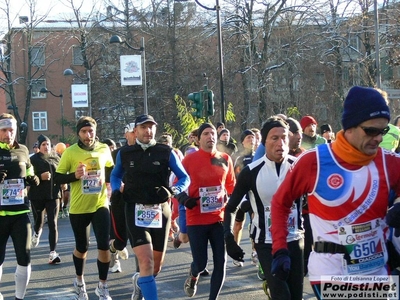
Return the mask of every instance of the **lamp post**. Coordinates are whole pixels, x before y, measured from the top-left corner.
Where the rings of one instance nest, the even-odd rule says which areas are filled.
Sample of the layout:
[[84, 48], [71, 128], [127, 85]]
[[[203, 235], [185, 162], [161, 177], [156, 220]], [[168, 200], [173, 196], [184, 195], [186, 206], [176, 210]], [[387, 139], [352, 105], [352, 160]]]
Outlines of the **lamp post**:
[[[212, 10], [216, 11], [217, 17], [217, 31], [218, 45], [219, 67], [220, 86], [221, 108], [221, 120], [224, 124], [225, 122], [225, 108], [224, 87], [224, 66], [222, 46], [222, 38], [221, 19], [220, 14], [221, 8], [219, 2], [219, 0], [215, 0], [216, 4], [214, 8], [211, 8], [204, 5], [199, 2], [199, 0], [195, 0], [195, 1], [198, 5], [204, 9], [208, 10]], [[186, 2], [189, 0], [173, 0], [176, 2]]]
[[141, 52], [142, 64], [142, 75], [144, 83], [143, 89], [144, 89], [143, 93], [144, 99], [144, 114], [148, 114], [147, 90], [146, 73], [145, 51], [145, 44], [144, 37], [141, 38], [141, 44], [142, 44], [140, 48], [136, 48], [132, 46], [126, 41], [122, 41], [121, 37], [117, 35], [113, 35], [110, 39], [110, 44], [114, 43], [123, 44], [124, 44], [130, 49]]
[[63, 97], [63, 93], [61, 88], [60, 91], [60, 95], [57, 95], [43, 87], [42, 89], [41, 87], [40, 93], [49, 93], [55, 97], [59, 97], [60, 98], [61, 112], [61, 119], [62, 137], [63, 142], [65, 137], [64, 132], [64, 112]]
[[86, 81], [87, 82], [88, 90], [88, 114], [91, 118], [92, 116], [92, 111], [91, 94], [91, 73], [89, 69], [87, 69], [86, 74], [87, 78], [86, 79], [82, 78], [76, 74], [74, 73], [72, 69], [65, 69], [63, 73], [64, 76], [74, 76], [78, 78], [82, 81]]
[[374, 0], [374, 21], [375, 41], [375, 56], [376, 76], [376, 84], [379, 89], [381, 86], [381, 76], [380, 55], [380, 50], [379, 29], [379, 14], [377, 0]]

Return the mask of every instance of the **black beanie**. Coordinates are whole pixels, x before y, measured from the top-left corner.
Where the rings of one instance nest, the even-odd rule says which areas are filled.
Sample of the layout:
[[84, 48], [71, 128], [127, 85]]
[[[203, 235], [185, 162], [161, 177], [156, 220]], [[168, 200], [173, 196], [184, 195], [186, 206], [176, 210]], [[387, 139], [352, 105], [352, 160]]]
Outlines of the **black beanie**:
[[344, 130], [357, 126], [365, 121], [376, 118], [386, 118], [390, 122], [390, 111], [385, 99], [379, 91], [373, 88], [362, 87], [358, 86], [353, 86], [350, 90], [344, 102], [344, 108], [342, 116], [342, 125]]
[[79, 135], [80, 129], [84, 127], [88, 126], [92, 127], [96, 129], [97, 125], [96, 121], [90, 117], [81, 117], [77, 122], [76, 127], [77, 131], [77, 135]]
[[218, 137], [220, 137], [223, 133], [227, 133], [230, 134], [230, 131], [226, 128], [223, 129], [219, 132]]
[[296, 119], [292, 118], [287, 118], [286, 121], [289, 125], [289, 130], [291, 133], [295, 133], [299, 132], [302, 133], [302, 128], [300, 124]]
[[261, 140], [261, 144], [264, 145], [269, 132], [272, 128], [279, 127], [281, 127], [289, 129], [289, 125], [286, 121], [281, 118], [274, 116], [269, 118], [268, 118], [261, 129], [261, 136], [262, 136]]
[[320, 130], [321, 134], [322, 134], [328, 131], [332, 132], [333, 131], [331, 125], [329, 124], [323, 124], [320, 128]]
[[200, 139], [202, 132], [207, 128], [211, 128], [215, 130], [217, 129], [210, 123], [203, 123], [198, 129], [198, 139]]
[[247, 129], [243, 131], [240, 138], [241, 142], [243, 142], [245, 138], [249, 135], [251, 135], [255, 136], [254, 132], [248, 129]]
[[41, 144], [46, 141], [49, 142], [50, 142], [50, 140], [47, 136], [43, 135], [40, 135], [38, 138], [38, 146], [40, 149]]

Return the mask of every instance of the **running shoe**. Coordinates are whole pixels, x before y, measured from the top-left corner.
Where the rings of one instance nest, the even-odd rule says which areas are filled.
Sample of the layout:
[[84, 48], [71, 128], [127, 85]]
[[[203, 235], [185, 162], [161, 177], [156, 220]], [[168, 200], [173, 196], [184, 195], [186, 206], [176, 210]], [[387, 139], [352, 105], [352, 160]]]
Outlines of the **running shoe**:
[[260, 263], [258, 265], [257, 275], [258, 279], [262, 281], [265, 280], [266, 280], [266, 278]]
[[268, 284], [266, 280], [264, 280], [263, 283], [263, 288], [264, 292], [267, 296], [267, 299], [270, 300], [272, 299], [270, 295], [270, 290], [268, 286]]
[[118, 254], [115, 253], [111, 253], [111, 259], [110, 263], [109, 268], [112, 273], [115, 273], [122, 272], [121, 266], [120, 262], [118, 258]]
[[244, 263], [243, 265], [243, 262], [235, 260], [232, 260], [232, 262], [233, 266], [238, 267], [243, 267]]
[[52, 264], [57, 264], [61, 263], [61, 260], [58, 253], [55, 251], [51, 251], [49, 255], [49, 262], [47, 263]]
[[76, 299], [79, 300], [87, 300], [89, 299], [86, 291], [86, 287], [84, 283], [82, 284], [78, 284], [77, 280], [75, 277], [74, 284], [75, 293], [78, 295]]
[[40, 229], [38, 233], [34, 233], [31, 240], [31, 244], [32, 248], [34, 248], [38, 246], [40, 241], [40, 237], [42, 233], [42, 229]]
[[112, 300], [111, 295], [110, 297], [109, 292], [107, 284], [102, 284], [100, 281], [98, 285], [96, 288], [95, 293], [99, 298], [99, 300]]
[[114, 244], [113, 246], [113, 241], [110, 241], [109, 246], [110, 252], [113, 254], [118, 254], [118, 255], [121, 259], [126, 260], [129, 258], [129, 253], [126, 247], [124, 249], [120, 250], [115, 249]]
[[68, 218], [69, 216], [69, 211], [67, 207], [65, 207], [62, 209], [63, 217]]
[[122, 272], [122, 270], [121, 265], [119, 260], [115, 260], [114, 264], [111, 268], [110, 266], [110, 271], [113, 273], [117, 273]]
[[194, 297], [197, 291], [198, 278], [199, 278], [198, 276], [196, 277], [193, 276], [190, 269], [189, 274], [189, 275], [185, 281], [184, 286], [184, 290], [185, 294], [189, 297]]
[[131, 300], [142, 300], [143, 298], [143, 296], [140, 287], [139, 287], [137, 282], [140, 276], [140, 275], [137, 271], [132, 277], [133, 288], [133, 292], [131, 298]]

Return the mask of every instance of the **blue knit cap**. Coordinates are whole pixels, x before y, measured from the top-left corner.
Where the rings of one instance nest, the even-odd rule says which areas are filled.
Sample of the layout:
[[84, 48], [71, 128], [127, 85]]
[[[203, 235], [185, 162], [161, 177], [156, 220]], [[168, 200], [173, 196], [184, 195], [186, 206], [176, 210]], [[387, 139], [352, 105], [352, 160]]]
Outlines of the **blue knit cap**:
[[361, 123], [368, 120], [376, 118], [386, 118], [390, 122], [390, 111], [388, 106], [384, 98], [379, 91], [373, 88], [362, 87], [358, 86], [353, 86], [350, 90], [344, 102], [344, 110], [342, 116], [342, 125], [344, 130], [357, 126]]

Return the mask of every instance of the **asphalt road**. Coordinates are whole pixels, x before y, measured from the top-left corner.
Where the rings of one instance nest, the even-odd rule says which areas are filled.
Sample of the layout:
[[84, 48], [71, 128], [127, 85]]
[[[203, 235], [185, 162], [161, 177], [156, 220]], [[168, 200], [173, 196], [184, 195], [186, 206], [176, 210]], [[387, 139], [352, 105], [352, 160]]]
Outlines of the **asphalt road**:
[[[76, 299], [73, 290], [74, 268], [72, 260], [72, 251], [74, 247], [74, 241], [69, 219], [59, 219], [59, 240], [57, 251], [60, 255], [62, 263], [58, 265], [48, 265], [48, 258], [49, 247], [47, 240], [48, 231], [45, 224], [39, 247], [32, 249], [32, 273], [25, 299], [44, 299], [48, 300], [57, 299]], [[219, 299], [239, 300], [248, 299], [267, 299], [262, 289], [262, 283], [256, 276], [257, 268], [250, 263], [251, 246], [246, 231], [241, 244], [246, 253], [245, 262], [243, 268], [233, 267], [230, 258], [227, 265], [226, 279], [220, 295]], [[186, 244], [175, 250], [169, 242], [165, 263], [157, 281], [159, 299], [188, 299], [183, 290], [183, 285], [186, 278], [191, 260], [190, 246]], [[131, 278], [134, 270], [133, 250], [129, 248], [130, 258], [122, 262], [122, 273], [109, 273], [108, 282], [111, 296], [115, 300], [129, 300], [132, 292]], [[7, 248], [6, 259], [3, 265], [3, 274], [0, 286], [0, 291], [6, 299], [14, 299], [14, 275], [16, 264], [13, 246], [10, 238]], [[98, 299], [94, 292], [98, 281], [96, 259], [97, 253], [95, 240], [93, 236], [85, 269], [85, 278], [89, 299]], [[192, 299], [208, 299], [209, 283], [211, 276], [200, 278], [197, 294]], [[304, 299], [316, 299], [306, 278], [304, 286]], [[209, 263], [208, 268], [212, 273], [212, 255], [209, 251]]]

